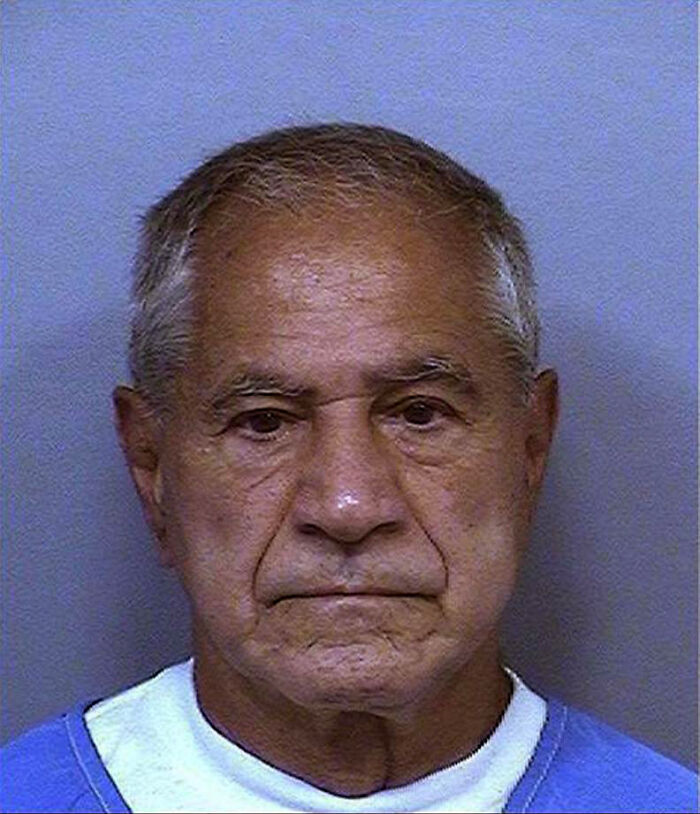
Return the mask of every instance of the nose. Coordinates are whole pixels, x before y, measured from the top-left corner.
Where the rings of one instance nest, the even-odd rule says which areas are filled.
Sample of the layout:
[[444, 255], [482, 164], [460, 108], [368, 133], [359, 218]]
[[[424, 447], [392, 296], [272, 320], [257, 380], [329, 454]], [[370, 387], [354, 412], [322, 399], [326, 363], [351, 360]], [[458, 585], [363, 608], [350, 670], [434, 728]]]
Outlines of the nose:
[[358, 544], [374, 533], [392, 533], [404, 527], [407, 517], [407, 511], [388, 450], [381, 443], [367, 420], [356, 416], [347, 416], [340, 420], [328, 421], [316, 434], [314, 443], [300, 477], [293, 514], [295, 527], [303, 534], [321, 536], [343, 544]]

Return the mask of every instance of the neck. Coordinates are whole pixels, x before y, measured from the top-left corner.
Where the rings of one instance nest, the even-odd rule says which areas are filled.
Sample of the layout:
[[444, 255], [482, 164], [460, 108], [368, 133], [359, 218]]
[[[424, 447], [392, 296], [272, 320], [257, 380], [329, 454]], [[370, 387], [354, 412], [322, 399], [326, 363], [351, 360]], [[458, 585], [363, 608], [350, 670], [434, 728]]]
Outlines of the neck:
[[366, 795], [384, 789], [404, 785], [455, 763], [476, 751], [490, 735], [498, 724], [510, 699], [511, 683], [499, 664], [498, 644], [495, 636], [486, 642], [465, 666], [432, 696], [411, 708], [379, 713], [369, 711], [317, 710], [299, 706], [272, 689], [251, 681], [225, 663], [205, 641], [195, 635], [195, 682], [199, 707], [215, 729], [242, 748], [281, 770], [332, 793], [349, 797]]

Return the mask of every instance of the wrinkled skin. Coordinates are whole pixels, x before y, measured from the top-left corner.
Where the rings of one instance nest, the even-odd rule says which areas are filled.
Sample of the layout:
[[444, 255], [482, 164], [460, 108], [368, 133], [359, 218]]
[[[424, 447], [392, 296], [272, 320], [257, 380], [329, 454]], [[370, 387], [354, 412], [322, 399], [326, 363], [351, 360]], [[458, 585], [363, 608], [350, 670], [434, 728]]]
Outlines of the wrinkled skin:
[[[497, 626], [513, 586], [545, 465], [556, 415], [556, 378], [551, 371], [539, 375], [530, 402], [523, 404], [499, 343], [485, 325], [483, 299], [476, 284], [487, 263], [473, 236], [462, 234], [448, 221], [422, 228], [408, 208], [368, 205], [358, 211], [239, 216], [234, 239], [222, 214], [198, 240], [195, 350], [179, 381], [172, 417], [159, 427], [134, 391], [119, 387], [114, 396], [123, 446], [165, 564], [176, 568], [192, 604], [198, 701], [219, 731], [271, 763], [338, 794], [358, 795], [407, 782], [465, 756], [479, 746], [497, 723], [509, 698], [509, 683], [499, 666]], [[450, 360], [446, 375], [415, 376], [416, 359]]]

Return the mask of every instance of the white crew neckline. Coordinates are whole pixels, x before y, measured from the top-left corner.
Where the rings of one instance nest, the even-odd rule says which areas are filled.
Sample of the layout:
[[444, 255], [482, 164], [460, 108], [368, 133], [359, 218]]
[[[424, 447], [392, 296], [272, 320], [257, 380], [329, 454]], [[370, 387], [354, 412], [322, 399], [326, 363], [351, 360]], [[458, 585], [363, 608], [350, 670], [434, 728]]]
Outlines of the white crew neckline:
[[193, 659], [171, 666], [147, 681], [90, 708], [84, 716], [93, 741], [118, 789], [133, 811], [261, 811], [374, 812], [445, 811], [500, 811], [525, 771], [538, 740], [546, 715], [546, 704], [509, 669], [514, 691], [505, 713], [489, 739], [469, 757], [407, 785], [355, 798], [331, 794], [272, 766], [228, 740], [211, 726], [198, 706], [193, 677]]

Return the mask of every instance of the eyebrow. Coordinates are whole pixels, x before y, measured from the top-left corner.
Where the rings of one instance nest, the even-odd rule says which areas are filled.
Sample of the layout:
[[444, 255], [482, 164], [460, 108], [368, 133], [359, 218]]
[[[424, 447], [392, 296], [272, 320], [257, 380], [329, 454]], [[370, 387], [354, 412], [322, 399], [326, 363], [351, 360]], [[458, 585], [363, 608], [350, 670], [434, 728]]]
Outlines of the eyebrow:
[[397, 386], [406, 385], [428, 381], [447, 381], [459, 391], [468, 395], [477, 395], [477, 389], [473, 375], [468, 366], [449, 357], [435, 354], [417, 357], [401, 362], [380, 367], [378, 370], [369, 372], [366, 376], [368, 383], [375, 386]]
[[255, 396], [277, 396], [283, 398], [310, 398], [314, 395], [315, 389], [294, 381], [280, 373], [255, 366], [251, 366], [235, 373], [218, 386], [213, 395], [207, 399], [204, 409], [205, 416], [212, 420], [216, 420], [225, 415], [228, 408], [234, 399]]
[[[240, 398], [256, 396], [267, 396], [311, 400], [318, 395], [317, 389], [294, 380], [281, 372], [253, 365], [236, 372], [223, 381], [206, 401], [204, 408], [204, 416], [213, 422], [224, 418], [232, 402]], [[427, 381], [444, 381], [460, 393], [467, 395], [479, 395], [469, 367], [444, 355], [430, 354], [386, 364], [362, 374], [366, 384], [373, 389], [392, 387], [396, 388]]]

